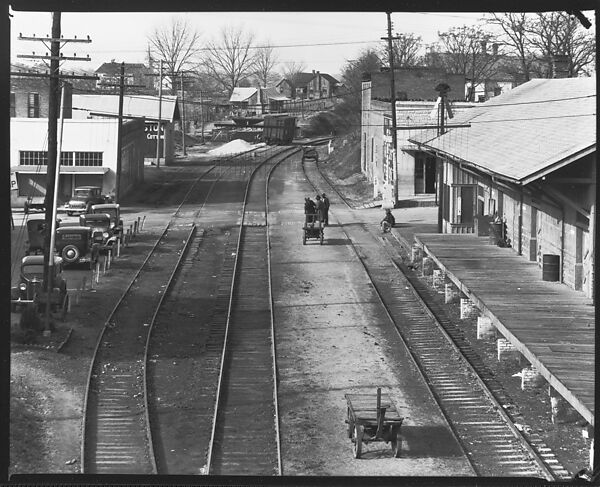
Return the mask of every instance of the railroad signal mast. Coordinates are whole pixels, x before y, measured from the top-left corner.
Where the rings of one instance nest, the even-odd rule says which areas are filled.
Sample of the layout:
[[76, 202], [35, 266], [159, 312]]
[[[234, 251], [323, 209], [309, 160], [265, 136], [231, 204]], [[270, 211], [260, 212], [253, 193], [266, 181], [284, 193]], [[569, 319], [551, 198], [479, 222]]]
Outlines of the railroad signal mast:
[[[45, 217], [46, 228], [52, 230], [46, 233], [44, 240], [44, 273], [43, 286], [47, 292], [47, 300], [45, 312], [44, 334], [50, 334], [50, 295], [52, 291], [53, 283], [54, 250], [51, 245], [53, 236], [56, 229], [56, 205], [60, 164], [60, 153], [57, 148], [57, 134], [59, 110], [58, 102], [60, 78], [98, 79], [94, 76], [61, 75], [59, 70], [61, 61], [91, 61], [89, 54], [85, 57], [71, 56], [65, 56], [60, 52], [62, 47], [68, 43], [91, 43], [90, 37], [82, 38], [64, 38], [61, 34], [61, 11], [55, 11], [52, 15], [52, 24], [51, 37], [23, 36], [19, 34], [18, 40], [42, 42], [50, 50], [50, 54], [36, 55], [35, 51], [30, 55], [17, 55], [18, 58], [49, 60], [50, 73], [46, 75], [50, 80], [48, 107], [48, 154], [46, 191], [44, 205], [46, 210]], [[61, 102], [64, 107], [64, 90], [62, 90]], [[29, 73], [18, 73], [26, 76]], [[62, 126], [62, 112], [61, 114], [61, 128]]]

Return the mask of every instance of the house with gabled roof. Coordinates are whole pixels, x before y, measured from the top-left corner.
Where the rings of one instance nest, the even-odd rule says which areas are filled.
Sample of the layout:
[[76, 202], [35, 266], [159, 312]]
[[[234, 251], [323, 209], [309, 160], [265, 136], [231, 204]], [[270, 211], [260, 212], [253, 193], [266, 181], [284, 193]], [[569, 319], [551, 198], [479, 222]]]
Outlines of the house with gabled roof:
[[450, 129], [442, 135], [433, 130], [423, 130], [410, 137], [410, 142], [435, 157], [442, 164], [441, 219], [443, 232], [484, 234], [490, 220], [500, 223], [501, 243], [541, 266], [546, 255], [557, 259], [560, 282], [593, 297], [596, 199], [596, 80], [591, 78], [533, 79], [458, 116], [454, 122], [466, 126]]
[[278, 82], [276, 87], [280, 93], [292, 99], [308, 99], [331, 98], [336, 94], [336, 89], [340, 83], [332, 76], [328, 74], [313, 70], [312, 73], [302, 72], [298, 73], [291, 79], [283, 79]]
[[[96, 69], [95, 73], [99, 78], [96, 83], [96, 88], [101, 90], [114, 91], [117, 89], [120, 81], [121, 68], [121, 64], [111, 60], [111, 62], [106, 62]], [[123, 63], [125, 73], [124, 84], [129, 85], [143, 86], [147, 88], [153, 88], [154, 80], [151, 69], [146, 66], [142, 63]]]

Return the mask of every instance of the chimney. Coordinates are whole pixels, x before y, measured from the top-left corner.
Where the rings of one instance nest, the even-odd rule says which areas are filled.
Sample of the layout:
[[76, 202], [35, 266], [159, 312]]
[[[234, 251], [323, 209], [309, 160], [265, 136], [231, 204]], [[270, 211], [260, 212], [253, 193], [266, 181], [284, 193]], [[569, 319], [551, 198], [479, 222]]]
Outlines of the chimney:
[[551, 55], [552, 67], [552, 78], [569, 78], [569, 57], [566, 55]]

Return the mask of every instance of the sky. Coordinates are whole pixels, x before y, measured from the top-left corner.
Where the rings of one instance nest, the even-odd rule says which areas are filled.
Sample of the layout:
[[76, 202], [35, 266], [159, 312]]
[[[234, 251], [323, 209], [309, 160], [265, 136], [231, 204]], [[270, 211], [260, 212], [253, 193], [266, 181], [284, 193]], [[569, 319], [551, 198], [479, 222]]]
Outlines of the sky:
[[[215, 39], [224, 26], [242, 26], [245, 30], [253, 32], [257, 43], [268, 43], [277, 47], [276, 54], [280, 63], [304, 63], [307, 72], [314, 70], [338, 76], [348, 60], [356, 59], [363, 49], [381, 45], [381, 38], [387, 35], [387, 15], [383, 12], [248, 12], [125, 13], [63, 12], [61, 21], [62, 35], [67, 38], [91, 36], [91, 44], [67, 43], [62, 51], [67, 55], [90, 56], [91, 62], [65, 62], [61, 69], [79, 69], [96, 70], [103, 62], [146, 62], [148, 38], [156, 28], [169, 25], [172, 17], [184, 17], [201, 35], [201, 43]], [[430, 44], [436, 41], [438, 32], [465, 25], [473, 25], [483, 17], [483, 13], [457, 12], [397, 12], [392, 14], [393, 32], [421, 36], [423, 44]], [[51, 33], [52, 18], [50, 12], [21, 12], [11, 10], [11, 62], [27, 63], [31, 61], [16, 58], [16, 54], [44, 54], [47, 50], [42, 43], [18, 40], [19, 33], [29, 36], [45, 37]], [[594, 22], [593, 12], [587, 17]]]

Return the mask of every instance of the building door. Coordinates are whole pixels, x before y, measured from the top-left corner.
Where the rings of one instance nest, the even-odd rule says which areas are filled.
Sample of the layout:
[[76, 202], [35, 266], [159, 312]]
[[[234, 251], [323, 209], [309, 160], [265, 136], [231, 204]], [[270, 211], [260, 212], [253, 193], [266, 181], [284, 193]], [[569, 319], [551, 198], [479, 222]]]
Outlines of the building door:
[[470, 225], [474, 224], [474, 210], [475, 186], [460, 186], [460, 223]]
[[436, 192], [436, 159], [433, 157], [428, 157], [425, 161], [424, 175], [425, 183], [425, 193], [432, 194]]

